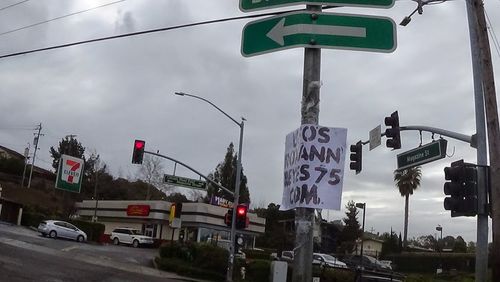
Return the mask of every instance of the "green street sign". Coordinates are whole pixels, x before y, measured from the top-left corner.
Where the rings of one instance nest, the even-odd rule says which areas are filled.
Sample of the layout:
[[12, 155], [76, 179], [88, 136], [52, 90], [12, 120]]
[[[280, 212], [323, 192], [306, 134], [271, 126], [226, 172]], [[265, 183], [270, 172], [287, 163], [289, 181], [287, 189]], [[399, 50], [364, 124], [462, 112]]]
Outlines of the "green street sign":
[[241, 52], [243, 56], [248, 57], [276, 51], [299, 47], [353, 50], [381, 52], [393, 52], [396, 48], [396, 25], [392, 19], [385, 17], [370, 16], [362, 15], [340, 14], [297, 11], [247, 23], [243, 30]]
[[204, 181], [187, 178], [178, 176], [170, 175], [164, 175], [164, 182], [169, 184], [191, 188], [205, 190], [206, 188], [206, 182]]
[[258, 10], [274, 8], [278, 7], [296, 5], [300, 4], [315, 5], [324, 5], [347, 6], [363, 7], [386, 8], [391, 8], [394, 4], [394, 0], [308, 0], [304, 1], [300, 0], [240, 0], [239, 5], [240, 10], [244, 12], [248, 12]]
[[430, 143], [411, 150], [397, 155], [397, 160], [398, 170], [402, 170], [434, 161], [440, 159], [444, 158], [446, 153], [447, 142], [444, 138]]

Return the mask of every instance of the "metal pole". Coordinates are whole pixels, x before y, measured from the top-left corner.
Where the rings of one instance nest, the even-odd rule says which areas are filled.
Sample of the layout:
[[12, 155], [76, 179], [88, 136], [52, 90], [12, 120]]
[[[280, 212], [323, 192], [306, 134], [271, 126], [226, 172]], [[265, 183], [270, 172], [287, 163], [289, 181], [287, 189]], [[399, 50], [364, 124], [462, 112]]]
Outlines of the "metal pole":
[[32, 163], [27, 187], [30, 188], [32, 176], [33, 171], [36, 157], [36, 154], [38, 147], [39, 138], [41, 134], [40, 133], [42, 128], [42, 124], [40, 123], [38, 126], [38, 131], [37, 135], [35, 139], [35, 146]]
[[95, 205], [94, 212], [94, 216], [92, 221], [95, 222], [97, 221], [97, 217], [98, 199], [97, 195], [98, 177], [99, 161], [99, 157], [98, 155], [96, 160], [95, 167], [95, 180], [94, 193]]
[[25, 148], [24, 158], [25, 156], [25, 162], [23, 172], [21, 187], [24, 187], [24, 183], [26, 171], [29, 158], [29, 149], [30, 145], [28, 142], [28, 146], [29, 147]]
[[[487, 165], [487, 153], [484, 104], [484, 99], [482, 83], [482, 75], [480, 57], [480, 51], [478, 45], [477, 20], [475, 8], [471, 0], [467, 0], [466, 3], [471, 50], [474, 93], [476, 127], [477, 157], [477, 165]], [[477, 226], [475, 272], [475, 281], [482, 282], [486, 281], [488, 258], [487, 254], [488, 248], [488, 213], [484, 209], [487, 197], [487, 189], [486, 182], [484, 178], [484, 174], [479, 173], [477, 177], [478, 187], [478, 207]]]
[[362, 227], [361, 244], [361, 252], [360, 250], [361, 258], [361, 279], [363, 276], [363, 264], [364, 246], [364, 241], [365, 223], [366, 207], [366, 203], [363, 203], [363, 220]]
[[243, 137], [244, 125], [244, 119], [241, 120], [240, 127], [239, 146], [238, 150], [237, 163], [237, 167], [235, 185], [234, 199], [232, 212], [231, 235], [231, 242], [229, 260], [226, 281], [232, 281], [234, 266], [235, 245], [236, 229], [236, 207], [239, 203], [239, 197], [241, 170], [242, 148]]
[[[314, 209], [310, 208], [295, 208], [295, 233], [296, 231], [294, 254], [292, 282], [312, 281], [312, 266], [313, 244], [314, 214]], [[319, 116], [320, 73], [321, 67], [321, 48], [305, 48], [304, 55], [303, 93], [301, 108], [301, 124], [311, 124], [318, 125]], [[322, 9], [320, 5], [307, 5], [307, 10], [312, 12], [316, 11], [320, 12]], [[312, 40], [311, 45], [316, 44]]]

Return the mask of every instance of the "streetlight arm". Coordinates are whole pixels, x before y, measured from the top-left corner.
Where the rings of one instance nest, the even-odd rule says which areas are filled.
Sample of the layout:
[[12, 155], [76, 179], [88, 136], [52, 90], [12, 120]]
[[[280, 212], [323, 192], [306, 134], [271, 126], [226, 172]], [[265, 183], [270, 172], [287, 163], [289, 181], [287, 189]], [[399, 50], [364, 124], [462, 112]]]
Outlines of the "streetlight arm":
[[193, 97], [194, 98], [205, 101], [211, 105], [223, 114], [230, 119], [240, 127], [242, 127], [242, 123], [241, 123], [237, 121], [232, 117], [225, 112], [213, 103], [210, 101], [204, 98], [186, 93], [182, 92], [175, 92], [176, 95]]

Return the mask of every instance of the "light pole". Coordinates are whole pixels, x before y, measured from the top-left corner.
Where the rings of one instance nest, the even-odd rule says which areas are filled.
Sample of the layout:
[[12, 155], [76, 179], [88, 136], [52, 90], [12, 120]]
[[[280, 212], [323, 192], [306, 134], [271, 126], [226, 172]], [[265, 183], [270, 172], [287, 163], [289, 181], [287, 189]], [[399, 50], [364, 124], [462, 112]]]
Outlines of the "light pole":
[[189, 94], [182, 92], [175, 92], [176, 95], [182, 96], [186, 96], [198, 99], [203, 101], [209, 104], [215, 108], [239, 126], [240, 129], [238, 154], [236, 175], [234, 197], [232, 213], [231, 232], [231, 242], [226, 281], [232, 281], [233, 271], [234, 266], [235, 236], [236, 230], [235, 226], [236, 218], [236, 207], [239, 203], [239, 196], [240, 184], [241, 170], [242, 148], [243, 135], [244, 127], [244, 123], [245, 119], [242, 117], [240, 122], [237, 121], [217, 106], [208, 100], [204, 98], [194, 95]]
[[[442, 259], [441, 252], [442, 252], [439, 242], [437, 243], [438, 247], [440, 259], [440, 268], [442, 271]], [[442, 237], [442, 226], [438, 225], [436, 228], [436, 231], [440, 231], [440, 238], [441, 244], [443, 244]]]
[[366, 205], [366, 203], [357, 203], [355, 204], [356, 208], [364, 209], [363, 210], [363, 215], [362, 230], [361, 241], [360, 260], [360, 267], [361, 267], [360, 271], [361, 277], [359, 278], [362, 278], [363, 268], [363, 247], [364, 243], [363, 241], [365, 226]]

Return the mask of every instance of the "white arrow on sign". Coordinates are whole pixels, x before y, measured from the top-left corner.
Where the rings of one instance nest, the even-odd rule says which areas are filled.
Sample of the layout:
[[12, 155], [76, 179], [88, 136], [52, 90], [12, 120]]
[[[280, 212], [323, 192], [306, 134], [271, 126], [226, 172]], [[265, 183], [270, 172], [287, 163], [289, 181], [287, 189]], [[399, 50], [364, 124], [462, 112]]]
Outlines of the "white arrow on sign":
[[285, 26], [285, 22], [286, 18], [282, 18], [266, 35], [269, 38], [282, 46], [284, 45], [284, 37], [287, 36], [297, 34], [304, 34], [327, 35], [343, 36], [358, 37], [366, 37], [366, 28], [328, 25], [301, 24], [297, 24]]

